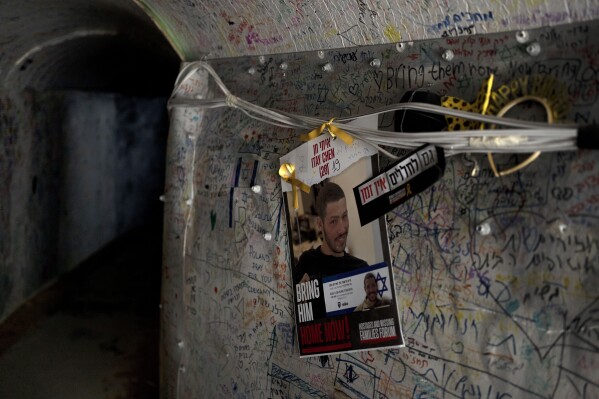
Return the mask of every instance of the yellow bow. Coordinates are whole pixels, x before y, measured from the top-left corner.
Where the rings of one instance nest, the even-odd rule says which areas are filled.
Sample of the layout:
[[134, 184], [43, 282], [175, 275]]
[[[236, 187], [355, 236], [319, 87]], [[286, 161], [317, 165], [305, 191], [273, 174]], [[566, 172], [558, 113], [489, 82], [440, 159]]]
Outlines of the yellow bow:
[[292, 185], [292, 191], [294, 199], [294, 208], [297, 210], [299, 207], [299, 200], [298, 196], [297, 187], [299, 187], [303, 192], [310, 193], [310, 186], [307, 185], [299, 180], [295, 178], [295, 166], [292, 164], [285, 163], [281, 165], [279, 170], [279, 174], [281, 178]]
[[334, 140], [337, 136], [348, 145], [351, 145], [353, 142], [353, 138], [348, 133], [337, 127], [332, 123], [335, 118], [333, 118], [326, 122], [320, 126], [307, 134], [300, 137], [303, 141], [308, 141], [319, 136], [322, 132], [326, 129], [333, 138]]

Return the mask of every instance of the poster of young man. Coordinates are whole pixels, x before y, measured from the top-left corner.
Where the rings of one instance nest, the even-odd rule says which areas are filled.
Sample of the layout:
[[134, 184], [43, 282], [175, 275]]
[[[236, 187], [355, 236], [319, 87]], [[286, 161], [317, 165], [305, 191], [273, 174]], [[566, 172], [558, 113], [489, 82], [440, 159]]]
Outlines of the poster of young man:
[[[286, 205], [290, 229], [296, 326], [300, 357], [404, 346], [391, 267], [388, 252], [388, 244], [383, 217], [361, 227], [352, 189], [355, 185], [372, 176], [373, 156], [364, 156], [348, 165], [342, 154], [352, 154], [339, 139], [332, 144], [343, 147], [329, 152], [326, 160], [336, 167], [339, 173], [333, 176], [328, 176], [310, 187], [309, 193], [290, 190], [286, 192]], [[302, 154], [302, 149], [281, 159], [282, 164], [292, 162], [298, 165], [296, 179], [314, 182], [307, 177], [311, 166], [320, 167], [326, 161], [312, 162], [307, 167], [300, 160], [312, 158], [310, 151], [317, 151], [320, 147], [319, 141], [328, 139], [321, 136], [305, 144], [308, 154]]]

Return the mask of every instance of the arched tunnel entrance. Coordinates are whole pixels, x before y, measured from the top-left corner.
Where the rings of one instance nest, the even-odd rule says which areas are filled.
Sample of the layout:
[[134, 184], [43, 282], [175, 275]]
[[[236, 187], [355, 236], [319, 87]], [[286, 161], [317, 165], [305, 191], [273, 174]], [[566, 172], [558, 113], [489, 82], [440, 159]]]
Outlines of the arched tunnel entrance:
[[166, 144], [169, 122], [166, 104], [178, 71], [180, 59], [153, 21], [133, 2], [91, 1], [44, 1], [22, 2], [0, 1], [3, 27], [0, 31], [0, 240], [0, 397], [25, 398], [149, 398], [158, 396], [158, 357], [162, 214]]

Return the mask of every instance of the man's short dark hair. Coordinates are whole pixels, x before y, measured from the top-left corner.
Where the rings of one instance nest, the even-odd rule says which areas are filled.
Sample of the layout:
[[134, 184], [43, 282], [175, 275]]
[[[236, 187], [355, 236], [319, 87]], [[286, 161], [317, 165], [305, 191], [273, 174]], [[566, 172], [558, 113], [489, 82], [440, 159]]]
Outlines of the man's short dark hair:
[[366, 274], [364, 278], [364, 282], [365, 282], [369, 279], [374, 279], [376, 282], [376, 276], [375, 278], [374, 274], [369, 272], [369, 273]]
[[324, 220], [326, 215], [326, 208], [328, 203], [335, 202], [341, 199], [345, 198], [345, 194], [343, 190], [340, 186], [335, 183], [331, 182], [327, 182], [324, 186], [322, 186], [318, 194], [316, 202], [316, 210], [319, 217]]

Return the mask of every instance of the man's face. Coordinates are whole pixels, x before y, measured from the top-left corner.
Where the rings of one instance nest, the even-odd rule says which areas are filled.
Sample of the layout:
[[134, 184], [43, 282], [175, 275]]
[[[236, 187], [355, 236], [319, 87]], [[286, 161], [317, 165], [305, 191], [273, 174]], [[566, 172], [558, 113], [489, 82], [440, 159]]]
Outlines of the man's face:
[[324, 254], [336, 256], [343, 256], [346, 245], [349, 226], [348, 213], [346, 205], [346, 199], [343, 198], [335, 202], [331, 202], [327, 204], [325, 217], [324, 219], [318, 218], [319, 224], [324, 236], [324, 240], [322, 250]]
[[377, 297], [377, 293], [378, 289], [376, 279], [372, 278], [367, 278], [364, 283], [364, 287], [366, 294], [367, 299], [372, 302], [374, 302], [375, 301]]

